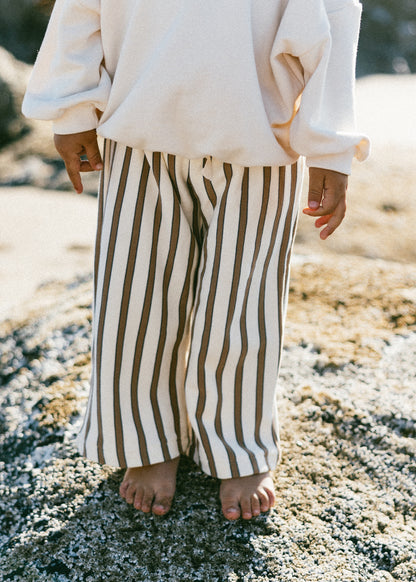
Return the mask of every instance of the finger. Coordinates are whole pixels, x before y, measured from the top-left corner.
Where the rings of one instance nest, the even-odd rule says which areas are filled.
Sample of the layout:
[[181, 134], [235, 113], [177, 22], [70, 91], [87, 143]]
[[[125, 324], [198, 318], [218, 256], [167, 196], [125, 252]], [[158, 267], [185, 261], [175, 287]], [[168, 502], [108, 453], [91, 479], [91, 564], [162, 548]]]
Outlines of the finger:
[[345, 196], [345, 190], [342, 186], [338, 185], [331, 184], [329, 187], [325, 188], [324, 194], [322, 202], [322, 209], [325, 214], [332, 214], [337, 210], [338, 204], [342, 201]]
[[333, 214], [338, 206], [345, 198], [348, 185], [348, 177], [347, 175], [332, 171], [327, 173], [325, 177], [324, 194], [322, 205], [327, 214]]
[[322, 226], [326, 225], [332, 216], [332, 214], [328, 215], [327, 215], [319, 217], [315, 222], [315, 226], [318, 228], [322, 227]]
[[321, 169], [315, 168], [309, 168], [309, 179], [308, 202], [308, 208], [313, 211], [315, 211], [320, 207], [322, 200], [324, 188], [324, 184], [325, 174]]
[[80, 169], [81, 163], [79, 158], [74, 157], [69, 162], [65, 161], [65, 164], [68, 176], [76, 192], [80, 194], [83, 190], [83, 187], [80, 174]]
[[327, 238], [339, 227], [343, 220], [345, 215], [345, 209], [341, 203], [334, 213], [334, 214], [330, 215], [326, 223], [326, 228], [323, 229], [320, 234], [320, 237], [323, 241]]
[[84, 152], [88, 159], [89, 164], [93, 170], [100, 170], [103, 168], [103, 164], [96, 137], [95, 137], [87, 141], [84, 145]]
[[327, 209], [322, 206], [321, 206], [316, 210], [312, 210], [309, 208], [305, 208], [303, 209], [303, 213], [313, 217], [322, 217], [327, 216], [333, 213], [333, 211], [331, 212]]
[[331, 190], [325, 191], [321, 206], [315, 210], [311, 210], [310, 208], [304, 208], [302, 213], [315, 217], [321, 217], [328, 216], [333, 214], [337, 211], [338, 207], [344, 208], [344, 215], [345, 213], [345, 191], [343, 187], [335, 191]]

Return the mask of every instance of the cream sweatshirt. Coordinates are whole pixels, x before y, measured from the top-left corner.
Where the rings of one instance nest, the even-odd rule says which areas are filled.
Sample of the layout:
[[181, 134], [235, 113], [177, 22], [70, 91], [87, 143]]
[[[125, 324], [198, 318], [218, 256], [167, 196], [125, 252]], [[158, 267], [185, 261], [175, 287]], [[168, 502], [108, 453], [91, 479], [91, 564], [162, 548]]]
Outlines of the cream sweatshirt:
[[304, 155], [308, 165], [350, 174], [352, 158], [366, 159], [369, 149], [368, 139], [356, 131], [354, 113], [355, 63], [362, 4], [357, 0], [116, 0], [57, 0], [23, 101], [23, 112], [27, 117], [54, 121], [54, 131], [60, 135], [96, 129], [100, 135], [133, 147], [197, 158], [209, 155], [221, 160], [246, 166], [287, 165]]

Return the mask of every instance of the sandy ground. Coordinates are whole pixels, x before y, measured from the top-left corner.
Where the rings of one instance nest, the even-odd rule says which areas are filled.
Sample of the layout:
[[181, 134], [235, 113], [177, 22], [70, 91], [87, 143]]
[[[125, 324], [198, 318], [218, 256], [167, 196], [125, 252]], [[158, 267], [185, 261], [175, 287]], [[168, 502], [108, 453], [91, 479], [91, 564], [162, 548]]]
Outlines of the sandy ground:
[[[416, 218], [416, 167], [415, 161], [416, 141], [416, 110], [414, 106], [416, 98], [416, 75], [394, 77], [378, 75], [360, 79], [357, 84], [357, 114], [360, 129], [371, 136], [373, 144], [373, 156], [364, 164], [355, 164], [350, 182], [349, 211], [341, 229], [325, 243], [321, 242], [311, 220], [301, 215], [295, 251], [302, 254], [322, 254], [343, 253], [408, 262], [416, 261], [414, 226]], [[38, 189], [23, 187], [19, 188], [0, 188], [0, 319], [18, 310], [19, 304], [32, 296], [35, 289], [47, 279], [67, 280], [78, 274], [91, 271], [96, 215], [96, 200], [92, 197], [42, 191]]]
[[349, 185], [348, 210], [343, 225], [324, 244], [316, 235], [312, 220], [302, 215], [299, 223], [296, 250], [304, 254], [346, 253], [360, 256], [405, 262], [416, 262], [416, 250], [414, 225], [416, 218], [416, 110], [414, 106], [416, 99], [416, 75], [400, 76], [376, 75], [357, 80], [357, 120], [359, 129], [370, 136], [372, 144], [372, 154], [364, 164], [354, 162]]
[[91, 270], [96, 217], [96, 201], [93, 197], [59, 192], [43, 192], [37, 189], [22, 187], [20, 188], [3, 188], [0, 192], [0, 211], [1, 219], [0, 242], [0, 319], [17, 310], [20, 303], [29, 298], [40, 284], [51, 279], [66, 280], [74, 276]]

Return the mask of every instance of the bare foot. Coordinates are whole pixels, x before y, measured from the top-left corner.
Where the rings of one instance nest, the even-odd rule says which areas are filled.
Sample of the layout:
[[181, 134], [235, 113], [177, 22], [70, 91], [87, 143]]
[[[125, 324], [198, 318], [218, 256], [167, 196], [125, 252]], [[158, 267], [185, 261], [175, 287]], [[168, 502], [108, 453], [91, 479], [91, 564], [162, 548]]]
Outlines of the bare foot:
[[125, 475], [119, 491], [121, 496], [130, 504], [134, 504], [135, 508], [146, 513], [152, 512], [156, 515], [165, 515], [170, 510], [176, 486], [176, 474], [179, 461], [179, 457], [172, 460], [160, 463], [142, 467], [128, 468]]
[[275, 494], [273, 481], [271, 472], [261, 473], [244, 477], [222, 480], [220, 488], [220, 498], [222, 505], [222, 510], [225, 517], [230, 520], [235, 520], [241, 517], [248, 520], [265, 512], [272, 508], [275, 502]]

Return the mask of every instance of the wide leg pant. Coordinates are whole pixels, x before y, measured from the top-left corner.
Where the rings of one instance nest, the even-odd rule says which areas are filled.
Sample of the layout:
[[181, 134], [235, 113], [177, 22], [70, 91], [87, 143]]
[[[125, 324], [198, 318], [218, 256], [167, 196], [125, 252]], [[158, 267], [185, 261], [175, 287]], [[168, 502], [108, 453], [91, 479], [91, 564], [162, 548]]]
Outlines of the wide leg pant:
[[223, 479], [263, 472], [275, 468], [279, 458], [279, 435], [276, 402], [276, 389], [287, 298], [289, 261], [296, 223], [301, 182], [301, 162], [281, 167], [241, 167], [208, 157], [190, 160], [178, 156], [135, 150], [107, 140], [105, 145], [96, 246], [91, 391], [84, 423], [78, 438], [78, 448], [87, 458], [115, 466], [140, 466], [161, 462], [183, 454], [191, 455], [206, 473]]

